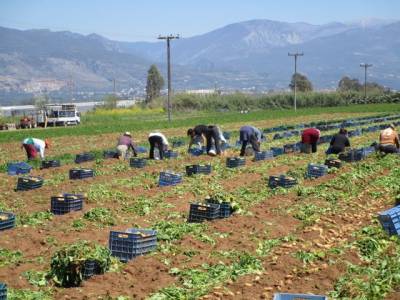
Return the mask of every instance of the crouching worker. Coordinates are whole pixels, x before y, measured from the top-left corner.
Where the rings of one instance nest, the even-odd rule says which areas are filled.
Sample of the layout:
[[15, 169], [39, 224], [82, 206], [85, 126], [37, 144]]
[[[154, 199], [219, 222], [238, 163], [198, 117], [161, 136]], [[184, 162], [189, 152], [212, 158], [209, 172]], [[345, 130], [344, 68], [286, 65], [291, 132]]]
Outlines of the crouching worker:
[[249, 142], [255, 152], [259, 152], [260, 150], [260, 146], [262, 135], [261, 131], [255, 127], [251, 126], [243, 126], [242, 128], [241, 126], [239, 133], [240, 133], [240, 137], [241, 147], [240, 156], [244, 156], [246, 152], [246, 148]]
[[31, 160], [36, 158], [38, 153], [39, 153], [40, 159], [43, 160], [45, 159], [45, 149], [48, 149], [50, 146], [49, 140], [44, 140], [33, 138], [27, 138], [23, 140], [21, 148], [23, 147], [26, 151], [28, 160]]
[[206, 148], [207, 154], [211, 155], [215, 154], [211, 150], [213, 143], [215, 146], [217, 156], [221, 154], [221, 146], [220, 131], [217, 126], [211, 126], [213, 125], [208, 126], [204, 125], [199, 125], [193, 128], [189, 129], [188, 128], [187, 135], [190, 136], [191, 141], [190, 139], [188, 150], [190, 150], [192, 145], [197, 141], [202, 139], [202, 136], [204, 136], [206, 140]]
[[317, 143], [320, 137], [320, 130], [319, 130], [315, 128], [308, 128], [303, 131], [302, 134], [301, 139], [302, 137], [301, 143], [302, 141], [301, 148], [301, 152], [304, 153], [313, 153], [317, 152]]
[[168, 150], [168, 141], [164, 135], [162, 133], [158, 132], [154, 132], [149, 134], [149, 138], [148, 139], [150, 145], [149, 158], [151, 159], [155, 159], [154, 154], [155, 148], [157, 148], [159, 153], [160, 159], [162, 160], [164, 156], [164, 152]]
[[335, 135], [332, 138], [330, 142], [330, 146], [327, 151], [326, 154], [338, 154], [344, 152], [346, 147], [350, 147], [350, 142], [347, 135], [347, 130], [343, 128], [341, 128], [339, 132]]
[[399, 151], [399, 138], [398, 134], [395, 129], [395, 126], [392, 124], [387, 128], [380, 132], [380, 142], [378, 147], [379, 151], [380, 151], [387, 154], [390, 153], [398, 153]]
[[128, 157], [127, 156], [129, 150], [131, 149], [135, 158], [137, 155], [136, 147], [133, 142], [132, 137], [130, 132], [126, 132], [118, 138], [117, 147], [116, 147], [119, 159], [123, 160]]

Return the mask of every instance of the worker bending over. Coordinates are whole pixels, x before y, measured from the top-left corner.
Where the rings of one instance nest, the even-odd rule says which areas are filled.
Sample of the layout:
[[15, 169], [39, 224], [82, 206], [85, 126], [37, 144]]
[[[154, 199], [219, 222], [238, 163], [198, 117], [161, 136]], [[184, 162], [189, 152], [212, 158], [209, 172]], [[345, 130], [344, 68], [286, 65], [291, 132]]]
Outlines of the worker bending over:
[[39, 153], [41, 161], [45, 159], [45, 149], [48, 149], [50, 145], [49, 140], [44, 140], [33, 138], [30, 137], [23, 140], [21, 148], [23, 147], [26, 151], [28, 160], [31, 160], [36, 158], [38, 153]]
[[149, 136], [148, 140], [150, 144], [149, 158], [154, 160], [154, 152], [155, 148], [157, 148], [159, 152], [160, 159], [162, 160], [164, 156], [164, 152], [168, 150], [168, 145], [169, 145], [168, 141], [164, 135], [162, 133], [158, 132], [154, 132], [149, 134]]
[[213, 144], [215, 145], [216, 152], [217, 156], [221, 154], [221, 136], [222, 134], [217, 126], [209, 125], [211, 126], [203, 125], [198, 125], [193, 128], [188, 129], [187, 134], [189, 137], [190, 135], [190, 140], [188, 148], [190, 150], [192, 145], [202, 139], [203, 135], [205, 137], [206, 141], [206, 150], [207, 154], [212, 155], [212, 151], [210, 151]]
[[347, 130], [343, 128], [341, 128], [337, 134], [333, 136], [330, 142], [330, 146], [327, 151], [326, 154], [338, 154], [344, 152], [346, 147], [350, 147], [350, 142], [347, 135]]
[[302, 132], [301, 141], [302, 142], [301, 147], [301, 152], [304, 153], [308, 153], [312, 152], [313, 153], [317, 152], [317, 143], [320, 137], [320, 130], [319, 130], [315, 128], [309, 128], [307, 129], [306, 129]]
[[378, 147], [379, 151], [386, 153], [386, 154], [391, 153], [395, 153], [399, 152], [399, 138], [398, 134], [395, 129], [395, 127], [393, 124], [389, 124], [391, 125], [387, 128], [381, 131], [380, 136], [380, 142]]
[[123, 160], [128, 157], [127, 156], [129, 150], [131, 149], [133, 153], [133, 154], [136, 158], [137, 154], [136, 147], [132, 139], [131, 133], [130, 132], [126, 132], [118, 138], [117, 147], [116, 147], [119, 159]]
[[260, 150], [260, 145], [262, 137], [262, 134], [260, 130], [255, 127], [246, 125], [246, 126], [241, 127], [239, 131], [240, 135], [239, 139], [241, 143], [241, 147], [240, 156], [244, 156], [245, 154], [248, 143], [250, 143], [252, 147], [255, 152], [259, 152]]

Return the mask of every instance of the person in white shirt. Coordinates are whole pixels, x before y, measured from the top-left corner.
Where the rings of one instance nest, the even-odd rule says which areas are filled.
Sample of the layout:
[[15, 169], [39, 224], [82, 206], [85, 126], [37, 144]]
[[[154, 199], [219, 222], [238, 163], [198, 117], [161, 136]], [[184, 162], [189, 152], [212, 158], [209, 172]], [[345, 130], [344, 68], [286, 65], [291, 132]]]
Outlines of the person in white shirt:
[[150, 148], [149, 157], [150, 159], [154, 159], [154, 151], [156, 147], [159, 151], [160, 159], [164, 159], [163, 158], [164, 151], [168, 151], [168, 141], [164, 135], [162, 133], [158, 132], [154, 132], [149, 134], [149, 136], [148, 140], [150, 144]]
[[28, 160], [34, 159], [36, 158], [38, 153], [39, 153], [41, 160], [45, 160], [45, 149], [48, 149], [50, 145], [49, 140], [44, 140], [33, 138], [27, 138], [23, 140], [21, 148], [23, 147], [26, 151]]

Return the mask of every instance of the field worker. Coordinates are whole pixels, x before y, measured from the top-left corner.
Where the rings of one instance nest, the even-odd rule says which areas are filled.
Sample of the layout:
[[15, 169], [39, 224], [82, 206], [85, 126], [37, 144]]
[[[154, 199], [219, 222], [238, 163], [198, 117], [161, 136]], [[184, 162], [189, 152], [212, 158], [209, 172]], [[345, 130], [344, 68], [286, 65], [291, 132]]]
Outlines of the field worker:
[[154, 132], [149, 134], [149, 136], [148, 140], [150, 144], [150, 148], [149, 157], [150, 159], [154, 159], [154, 152], [155, 148], [157, 148], [159, 152], [160, 158], [162, 161], [164, 152], [168, 150], [168, 141], [164, 135], [162, 133], [158, 132]]
[[259, 152], [260, 150], [260, 146], [262, 135], [261, 131], [255, 127], [246, 125], [246, 126], [241, 127], [239, 131], [240, 135], [240, 137], [239, 138], [242, 146], [241, 147], [240, 156], [244, 156], [246, 151], [246, 147], [249, 142], [255, 152]]
[[188, 149], [190, 150], [191, 146], [198, 140], [203, 136], [205, 137], [206, 141], [206, 150], [209, 155], [213, 154], [214, 153], [210, 152], [213, 142], [216, 150], [215, 154], [219, 155], [221, 154], [220, 139], [220, 131], [217, 126], [209, 125], [211, 126], [201, 125], [197, 125], [196, 127], [188, 129], [187, 134], [191, 138]]
[[343, 128], [341, 128], [337, 134], [333, 136], [330, 142], [330, 146], [327, 151], [326, 154], [338, 154], [344, 152], [346, 147], [350, 147], [350, 143], [349, 139], [347, 135], [347, 130]]
[[304, 153], [308, 153], [312, 152], [313, 153], [317, 152], [317, 143], [320, 137], [320, 130], [319, 130], [315, 128], [307, 128], [309, 129], [305, 129], [302, 133], [301, 140], [302, 144], [301, 147], [301, 152]]
[[379, 151], [386, 153], [395, 153], [399, 152], [399, 138], [398, 134], [395, 129], [395, 126], [392, 124], [387, 128], [380, 132], [380, 142], [378, 147]]
[[42, 160], [44, 160], [45, 156], [45, 149], [48, 149], [50, 145], [49, 140], [44, 140], [33, 138], [27, 138], [23, 140], [21, 148], [23, 147], [26, 151], [28, 160], [31, 160], [36, 158], [37, 156], [38, 151], [41, 159]]
[[127, 156], [128, 150], [131, 149], [132, 149], [134, 157], [135, 156], [137, 156], [137, 153], [135, 144], [133, 142], [132, 137], [130, 132], [126, 132], [118, 138], [117, 147], [116, 147], [118, 155], [118, 157], [122, 160], [124, 160]]

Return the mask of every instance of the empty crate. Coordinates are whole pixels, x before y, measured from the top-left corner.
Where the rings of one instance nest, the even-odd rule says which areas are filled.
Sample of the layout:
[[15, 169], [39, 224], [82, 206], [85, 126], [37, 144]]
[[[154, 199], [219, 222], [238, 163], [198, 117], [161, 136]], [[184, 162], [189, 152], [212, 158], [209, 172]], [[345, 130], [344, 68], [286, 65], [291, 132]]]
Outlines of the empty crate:
[[189, 177], [190, 176], [194, 174], [210, 174], [212, 170], [212, 169], [211, 165], [207, 164], [209, 165], [192, 165], [186, 166], [186, 173]]
[[254, 160], [257, 161], [265, 160], [269, 159], [273, 159], [274, 156], [272, 151], [268, 150], [270, 151], [266, 151], [256, 152], [254, 153], [255, 157], [254, 155]]
[[12, 175], [27, 174], [31, 171], [32, 168], [28, 163], [24, 162], [16, 162], [14, 163], [8, 163], [7, 166], [7, 171], [8, 175]]
[[378, 214], [378, 219], [382, 226], [385, 231], [390, 235], [400, 235], [400, 206], [396, 206]]
[[0, 231], [3, 230], [10, 229], [15, 227], [15, 215], [12, 213], [4, 212], [0, 212]]
[[234, 168], [242, 166], [244, 166], [246, 161], [245, 158], [241, 157], [231, 157], [226, 159], [226, 166], [229, 168]]
[[271, 147], [271, 151], [273, 152], [274, 157], [281, 155], [285, 154], [284, 153], [284, 149], [279, 147]]
[[219, 204], [209, 203], [190, 203], [190, 208], [188, 222], [202, 222], [206, 220], [208, 221], [220, 218], [220, 206]]
[[329, 299], [325, 296], [309, 294], [301, 294], [283, 293], [275, 293], [274, 296], [273, 300], [326, 300]]
[[60, 167], [61, 163], [60, 165], [60, 160], [45, 160], [41, 162], [41, 167], [42, 169], [51, 168]]
[[341, 160], [333, 158], [329, 158], [325, 160], [325, 165], [329, 168], [335, 167], [336, 168], [340, 168], [342, 164], [341, 161]]
[[135, 157], [130, 159], [130, 166], [134, 168], [142, 168], [146, 166], [147, 162], [147, 160], [143, 158], [142, 158]]
[[136, 257], [137, 256], [145, 254], [152, 251], [156, 249], [157, 243], [157, 232], [153, 230], [132, 228], [123, 232], [111, 231], [109, 238], [109, 248], [113, 256], [118, 257], [121, 261], [126, 262]]
[[94, 177], [94, 170], [90, 169], [71, 169], [69, 172], [69, 178], [72, 179], [82, 179], [87, 178]]
[[310, 163], [308, 166], [307, 171], [307, 177], [310, 178], [316, 178], [321, 177], [326, 175], [328, 171], [328, 166], [320, 164], [314, 164]]
[[282, 174], [277, 176], [273, 175], [269, 177], [268, 184], [270, 188], [274, 188], [278, 187], [289, 188], [294, 186], [297, 184], [297, 180], [295, 178], [287, 176]]
[[39, 177], [31, 176], [22, 176], [24, 177], [19, 177], [18, 180], [16, 189], [17, 191], [21, 191], [35, 189], [42, 187], [44, 181], [43, 178]]
[[77, 154], [75, 159], [75, 163], [80, 163], [89, 161], [93, 161], [95, 158], [94, 154], [92, 153], [80, 153], [82, 154]]
[[206, 203], [216, 204], [220, 206], [219, 214], [219, 218], [227, 218], [231, 216], [232, 212], [232, 207], [230, 203], [231, 202], [220, 202], [211, 198], [210, 199], [206, 199]]
[[107, 159], [110, 158], [118, 158], [119, 156], [117, 151], [115, 150], [106, 150], [104, 151], [103, 152], [103, 158]]
[[3, 283], [0, 283], [0, 300], [6, 300], [7, 298], [7, 285]]
[[64, 193], [66, 194], [61, 194], [57, 196], [52, 196], [51, 199], [51, 212], [56, 215], [60, 215], [68, 213], [72, 211], [77, 211], [82, 210], [83, 206], [83, 202], [85, 198], [84, 195], [80, 194], [70, 194]]
[[182, 175], [170, 171], [166, 171], [164, 172], [160, 172], [159, 181], [159, 186], [166, 186], [175, 185], [182, 182]]
[[178, 156], [178, 152], [170, 150], [164, 152], [164, 157], [170, 159], [177, 158]]

